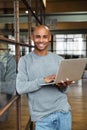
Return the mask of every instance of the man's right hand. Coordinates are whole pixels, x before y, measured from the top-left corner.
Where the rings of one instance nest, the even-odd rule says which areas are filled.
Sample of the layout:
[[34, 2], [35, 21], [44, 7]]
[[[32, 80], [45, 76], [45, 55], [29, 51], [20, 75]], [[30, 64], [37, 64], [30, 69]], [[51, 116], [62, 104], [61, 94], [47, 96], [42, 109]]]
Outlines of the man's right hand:
[[50, 75], [44, 78], [45, 83], [49, 83], [53, 81], [54, 81], [56, 75], [52, 74], [54, 75]]

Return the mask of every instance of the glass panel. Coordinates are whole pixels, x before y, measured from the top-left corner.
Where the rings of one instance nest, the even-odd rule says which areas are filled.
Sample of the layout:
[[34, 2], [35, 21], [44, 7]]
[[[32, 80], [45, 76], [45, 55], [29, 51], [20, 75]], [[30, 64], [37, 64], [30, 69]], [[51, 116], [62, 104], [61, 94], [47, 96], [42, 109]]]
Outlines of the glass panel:
[[[16, 92], [16, 64], [15, 57], [14, 55], [10, 53], [11, 49], [12, 48], [9, 48], [8, 44], [0, 42], [0, 109], [2, 109], [8, 102]], [[6, 111], [6, 113], [2, 116], [0, 117], [0, 121], [6, 120], [4, 119], [7, 118], [8, 112], [9, 111]]]
[[64, 34], [60, 35], [61, 34], [53, 36], [57, 38], [55, 39], [56, 45], [56, 49], [55, 47], [56, 53], [62, 55], [60, 54], [65, 55], [70, 55], [72, 57], [74, 55], [78, 57], [86, 57], [86, 40], [85, 35], [81, 34], [66, 34], [62, 35]]

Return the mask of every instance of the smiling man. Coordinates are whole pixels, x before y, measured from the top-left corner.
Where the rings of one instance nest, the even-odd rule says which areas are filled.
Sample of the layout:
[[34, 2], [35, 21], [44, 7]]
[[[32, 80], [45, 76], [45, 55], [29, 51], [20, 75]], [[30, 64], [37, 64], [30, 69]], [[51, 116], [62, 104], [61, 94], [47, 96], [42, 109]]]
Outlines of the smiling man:
[[[60, 63], [63, 58], [60, 56], [54, 53], [48, 51], [48, 46], [50, 42], [49, 42], [51, 39], [51, 35], [49, 30], [48, 27], [47, 27], [43, 25], [40, 25], [35, 28], [32, 36], [31, 37], [34, 42], [35, 47], [34, 51], [30, 52], [29, 54], [24, 56], [20, 58], [18, 66], [17, 82], [16, 86], [18, 94], [22, 94], [26, 93], [27, 95], [31, 120], [36, 122], [36, 130], [71, 130], [71, 108], [68, 102], [66, 93], [65, 93], [67, 88], [69, 84], [69, 83], [66, 79], [66, 83], [62, 82], [60, 83], [62, 84], [52, 85], [47, 85], [47, 83], [51, 82], [55, 79], [55, 75], [57, 70]], [[45, 84], [45, 86], [42, 86], [42, 84]], [[58, 89], [61, 88], [63, 89]]]

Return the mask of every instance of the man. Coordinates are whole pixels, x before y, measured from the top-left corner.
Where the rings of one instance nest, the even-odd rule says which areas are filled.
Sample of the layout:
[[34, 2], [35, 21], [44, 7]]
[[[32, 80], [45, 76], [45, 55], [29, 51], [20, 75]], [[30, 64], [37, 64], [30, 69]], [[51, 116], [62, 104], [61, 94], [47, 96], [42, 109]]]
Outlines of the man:
[[51, 39], [51, 35], [49, 30], [46, 26], [42, 25], [40, 25], [35, 28], [35, 29], [32, 36], [32, 41], [33, 39], [35, 47], [34, 51], [29, 53], [28, 55], [21, 57], [18, 66], [18, 71], [16, 89], [17, 87], [17, 92], [20, 94], [26, 93], [27, 95], [29, 106], [30, 110], [31, 120], [36, 122], [36, 130], [71, 130], [71, 109], [69, 104], [68, 103], [66, 94], [64, 93], [70, 83], [66, 78], [66, 82], [61, 81], [61, 83], [60, 84], [52, 85], [41, 85], [44, 83], [46, 84], [53, 81], [55, 79], [55, 75], [57, 70], [60, 63], [63, 58], [59, 56], [56, 54], [49, 52], [47, 48], [48, 48], [49, 42]]
[[[9, 54], [9, 50], [8, 45], [4, 43], [0, 43], [0, 109], [2, 109], [8, 102], [12, 96], [16, 91], [16, 62], [14, 56], [13, 56]], [[0, 122], [3, 121], [5, 121], [7, 119], [8, 115], [8, 111], [7, 111], [1, 116], [0, 117]], [[0, 37], [3, 37], [2, 34]]]

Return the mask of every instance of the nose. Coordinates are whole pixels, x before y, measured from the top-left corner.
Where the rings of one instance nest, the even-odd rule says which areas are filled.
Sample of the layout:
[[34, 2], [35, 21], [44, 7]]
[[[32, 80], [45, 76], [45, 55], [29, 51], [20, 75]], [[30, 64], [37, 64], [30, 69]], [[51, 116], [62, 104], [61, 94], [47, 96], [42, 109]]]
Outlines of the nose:
[[43, 42], [43, 38], [40, 38], [40, 42]]

